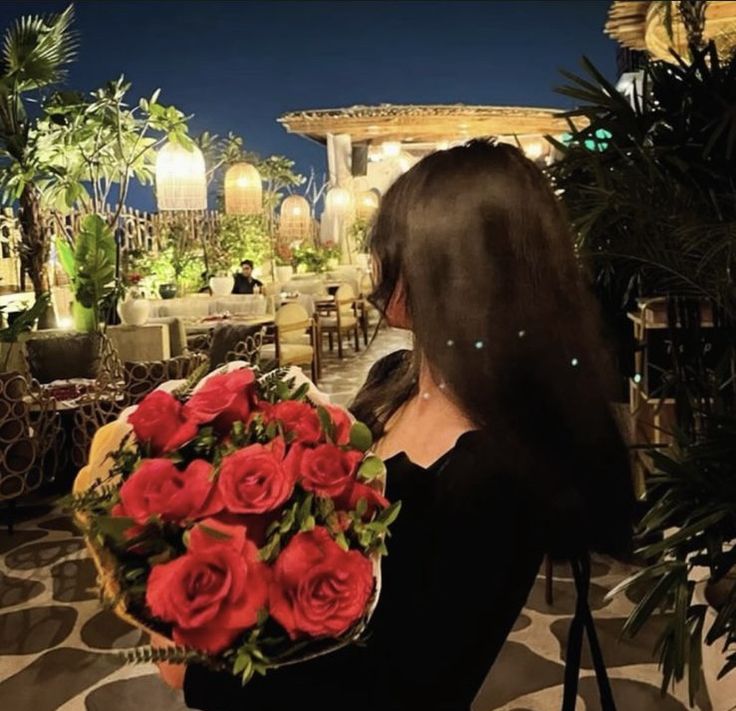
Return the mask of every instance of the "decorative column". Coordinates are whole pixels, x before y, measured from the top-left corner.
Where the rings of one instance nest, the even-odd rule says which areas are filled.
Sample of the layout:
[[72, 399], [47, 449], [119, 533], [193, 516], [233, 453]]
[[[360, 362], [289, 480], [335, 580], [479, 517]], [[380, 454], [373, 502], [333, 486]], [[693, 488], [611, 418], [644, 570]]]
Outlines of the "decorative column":
[[329, 177], [332, 190], [344, 190], [350, 198], [348, 203], [345, 193], [335, 192], [333, 200], [326, 200], [321, 222], [320, 239], [322, 243], [331, 242], [339, 246], [341, 253], [341, 263], [346, 264], [352, 263], [351, 251], [348, 242], [348, 232], [353, 220], [353, 211], [348, 207], [352, 206], [353, 180], [351, 167], [352, 153], [352, 142], [350, 134], [331, 134], [327, 133], [327, 146]]

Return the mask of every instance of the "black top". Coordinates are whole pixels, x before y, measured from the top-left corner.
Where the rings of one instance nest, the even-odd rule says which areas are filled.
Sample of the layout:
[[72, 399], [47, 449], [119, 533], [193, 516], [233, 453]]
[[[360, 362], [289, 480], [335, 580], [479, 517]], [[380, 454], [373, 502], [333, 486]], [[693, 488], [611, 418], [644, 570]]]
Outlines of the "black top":
[[253, 277], [246, 277], [241, 273], [237, 273], [234, 278], [234, 285], [231, 293], [236, 294], [253, 294], [254, 287], [259, 287], [263, 286], [261, 281]]
[[192, 664], [187, 671], [183, 688], [188, 707], [209, 711], [234, 709], [260, 711], [296, 709], [371, 711], [467, 711], [524, 604], [542, 559], [542, 545], [531, 500], [500, 447], [485, 434], [478, 431], [463, 434], [450, 451], [427, 469], [411, 462], [403, 452], [387, 460], [387, 497], [402, 501], [402, 509], [388, 542], [389, 554], [382, 562], [382, 593], [369, 629], [370, 635], [364, 646], [352, 646], [313, 660], [273, 671], [242, 686], [237, 678]]

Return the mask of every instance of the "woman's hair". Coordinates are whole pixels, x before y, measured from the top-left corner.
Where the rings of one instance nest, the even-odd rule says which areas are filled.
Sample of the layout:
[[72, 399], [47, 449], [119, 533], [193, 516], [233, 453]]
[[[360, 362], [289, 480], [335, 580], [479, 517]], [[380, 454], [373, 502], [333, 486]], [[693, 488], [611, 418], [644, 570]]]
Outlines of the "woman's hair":
[[600, 342], [596, 304], [585, 286], [567, 222], [544, 174], [515, 147], [476, 140], [466, 145], [428, 155], [394, 183], [384, 196], [372, 231], [370, 246], [377, 268], [377, 282], [371, 299], [383, 313], [401, 284], [416, 344], [410, 365], [378, 388], [367, 388], [357, 397], [353, 410], [370, 422], [379, 437], [386, 421], [415, 390], [419, 362], [425, 358], [437, 382], [444, 381], [460, 409], [503, 448], [520, 477], [528, 477], [529, 489], [540, 502], [540, 521], [553, 554], [566, 555], [585, 547], [623, 555], [630, 547], [633, 494], [627, 453], [611, 414], [609, 366]]

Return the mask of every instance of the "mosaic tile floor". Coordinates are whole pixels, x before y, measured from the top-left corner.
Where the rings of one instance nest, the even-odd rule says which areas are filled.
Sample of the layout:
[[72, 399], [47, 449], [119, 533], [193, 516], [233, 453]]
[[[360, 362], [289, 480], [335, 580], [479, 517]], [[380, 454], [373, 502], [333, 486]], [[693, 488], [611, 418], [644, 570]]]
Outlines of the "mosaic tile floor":
[[[161, 711], [180, 711], [185, 708], [180, 695], [160, 683], [152, 666], [125, 666], [115, 651], [147, 642], [144, 636], [99, 607], [94, 589], [95, 571], [69, 518], [49, 501], [22, 507], [22, 521], [11, 536], [4, 529], [0, 533], [0, 708], [4, 711], [138, 711], [143, 708]], [[523, 612], [473, 705], [473, 711], [556, 711], [560, 706], [566, 632], [574, 605], [574, 588], [568, 572], [562, 565], [556, 570], [554, 606], [545, 605], [543, 578], [538, 579]], [[659, 675], [650, 655], [659, 624], [655, 621], [635, 642], [618, 641], [620, 627], [632, 603], [624, 597], [610, 602], [603, 599], [607, 590], [624, 576], [628, 569], [617, 563], [597, 560], [594, 565], [591, 600], [619, 711], [685, 711], [682, 694], [659, 696]], [[372, 362], [384, 354], [408, 345], [405, 333], [383, 330], [369, 350], [349, 355], [341, 362], [327, 356], [321, 386], [338, 402], [347, 402], [360, 384]], [[596, 686], [589, 660], [584, 658], [577, 711], [595, 711], [599, 708]], [[697, 707], [701, 711], [719, 711], [703, 700]]]

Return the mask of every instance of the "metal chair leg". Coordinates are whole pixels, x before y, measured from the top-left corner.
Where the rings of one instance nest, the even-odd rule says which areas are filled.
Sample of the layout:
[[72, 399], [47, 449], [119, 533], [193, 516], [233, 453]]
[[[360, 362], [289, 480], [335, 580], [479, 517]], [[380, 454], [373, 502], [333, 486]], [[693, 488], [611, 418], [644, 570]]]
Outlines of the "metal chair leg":
[[548, 605], [552, 606], [554, 601], [553, 596], [553, 563], [551, 558], [548, 554], [545, 559], [545, 600]]

